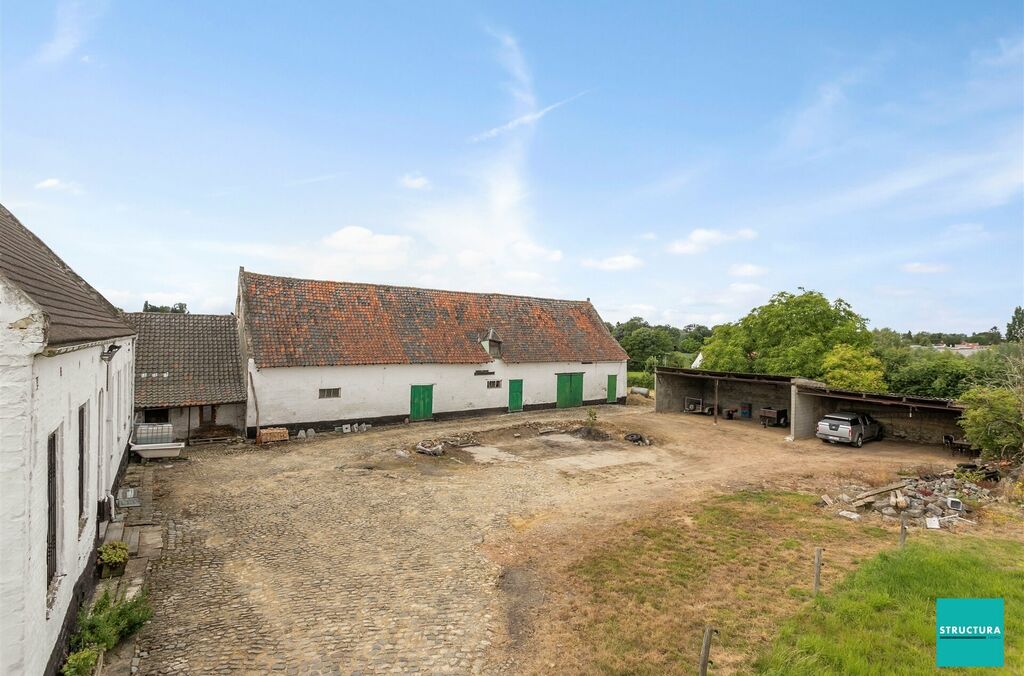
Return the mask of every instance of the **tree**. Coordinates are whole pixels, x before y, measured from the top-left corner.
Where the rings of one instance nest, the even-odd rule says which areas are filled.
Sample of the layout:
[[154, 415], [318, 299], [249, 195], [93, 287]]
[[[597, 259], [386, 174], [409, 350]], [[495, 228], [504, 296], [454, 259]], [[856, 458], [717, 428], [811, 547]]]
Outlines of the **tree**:
[[171, 313], [184, 314], [188, 314], [187, 304], [181, 302], [168, 306], [167, 305], [161, 306], [151, 304], [147, 301], [144, 302], [143, 312]]
[[882, 361], [871, 354], [868, 348], [857, 348], [843, 343], [832, 348], [823, 358], [824, 383], [837, 388], [878, 392], [886, 392], [886, 386]]
[[1014, 342], [1024, 342], [1024, 308], [1017, 306], [1014, 311], [1012, 316], [1006, 328], [1006, 340]]
[[630, 370], [640, 370], [644, 368], [645, 363], [649, 357], [659, 358], [672, 350], [673, 346], [671, 336], [663, 330], [644, 326], [633, 331], [621, 341], [622, 346], [629, 356]]
[[1004, 387], [976, 386], [968, 390], [959, 401], [966, 407], [959, 423], [971, 444], [981, 450], [984, 458], [1010, 458], [1019, 461], [1024, 459], [1024, 404], [1019, 392], [1015, 394], [1011, 389]]
[[641, 317], [636, 316], [623, 323], [618, 323], [613, 327], [612, 332], [613, 337], [621, 344], [625, 338], [639, 328], [649, 328], [650, 324]]
[[955, 399], [969, 388], [974, 374], [973, 362], [954, 352], [918, 349], [913, 350], [907, 363], [885, 374], [891, 392], [901, 394]]
[[703, 367], [712, 370], [748, 371], [758, 373], [796, 375], [820, 379], [823, 375], [824, 356], [837, 345], [848, 345], [854, 348], [868, 348], [871, 342], [865, 319], [854, 312], [849, 304], [841, 299], [831, 302], [819, 292], [801, 290], [800, 294], [781, 292], [773, 296], [768, 304], [756, 308], [736, 323], [716, 327], [705, 345]]

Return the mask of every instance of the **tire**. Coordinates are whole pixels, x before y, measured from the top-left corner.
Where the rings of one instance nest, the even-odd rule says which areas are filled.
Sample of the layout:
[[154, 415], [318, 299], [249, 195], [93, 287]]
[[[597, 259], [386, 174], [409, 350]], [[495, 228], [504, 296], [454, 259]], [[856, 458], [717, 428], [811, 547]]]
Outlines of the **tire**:
[[863, 437], [862, 435], [858, 435], [855, 440], [853, 444], [854, 448], [861, 448], [863, 444]]
[[879, 441], [883, 440], [884, 436], [883, 428], [879, 427], [875, 440]]

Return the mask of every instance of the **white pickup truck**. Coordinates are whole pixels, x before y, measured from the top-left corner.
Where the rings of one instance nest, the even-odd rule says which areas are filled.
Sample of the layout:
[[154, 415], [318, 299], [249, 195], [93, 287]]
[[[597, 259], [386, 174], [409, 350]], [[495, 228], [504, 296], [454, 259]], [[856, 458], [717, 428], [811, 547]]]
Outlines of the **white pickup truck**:
[[824, 441], [832, 443], [848, 443], [858, 448], [867, 440], [879, 440], [883, 438], [883, 430], [881, 424], [867, 414], [861, 414], [850, 412], [837, 412], [828, 414], [818, 423], [816, 436]]

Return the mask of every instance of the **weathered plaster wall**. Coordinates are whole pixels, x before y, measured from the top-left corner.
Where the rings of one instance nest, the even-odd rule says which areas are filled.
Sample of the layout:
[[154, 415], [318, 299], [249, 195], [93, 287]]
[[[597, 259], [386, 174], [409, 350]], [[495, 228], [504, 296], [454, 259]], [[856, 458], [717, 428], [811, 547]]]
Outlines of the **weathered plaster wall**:
[[[42, 674], [73, 599], [74, 586], [89, 562], [96, 536], [96, 503], [110, 490], [130, 431], [134, 376], [133, 338], [105, 341], [122, 345], [109, 366], [100, 360], [101, 344], [49, 356], [38, 352], [43, 346], [42, 318], [30, 303], [19, 302], [0, 279], [0, 497], [0, 628], [0, 673]], [[58, 501], [57, 576], [49, 589], [46, 578], [47, 488], [47, 440], [54, 431], [58, 439]], [[87, 405], [86, 441], [85, 518], [78, 520], [78, 407]]]
[[[247, 426], [256, 426], [256, 407], [258, 403], [261, 426], [280, 425], [302, 422], [367, 419], [388, 416], [408, 416], [410, 408], [410, 386], [433, 384], [433, 412], [440, 413], [506, 408], [508, 403], [508, 379], [522, 379], [524, 406], [555, 404], [557, 373], [583, 372], [584, 400], [605, 400], [607, 396], [607, 375], [617, 375], [617, 398], [626, 395], [626, 362], [510, 364], [497, 360], [486, 364], [473, 365], [411, 365], [273, 368], [257, 369], [250, 360], [249, 368], [256, 390], [255, 400], [250, 390], [247, 418]], [[340, 398], [318, 399], [319, 388], [340, 388]], [[502, 380], [501, 388], [487, 389], [487, 380]], [[479, 369], [493, 371], [494, 375], [473, 375]]]

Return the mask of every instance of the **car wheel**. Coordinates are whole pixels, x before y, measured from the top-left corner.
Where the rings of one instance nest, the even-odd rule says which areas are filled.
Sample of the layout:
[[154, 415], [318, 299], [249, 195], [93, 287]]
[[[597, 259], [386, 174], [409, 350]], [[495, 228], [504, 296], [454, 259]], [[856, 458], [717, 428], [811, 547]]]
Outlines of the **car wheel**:
[[857, 448], [861, 448], [863, 444], [863, 439], [862, 435], [858, 435], [855, 440], [853, 445]]
[[876, 440], [880, 441], [882, 440], [884, 435], [883, 432], [882, 428], [879, 428], [879, 429], [875, 438]]

